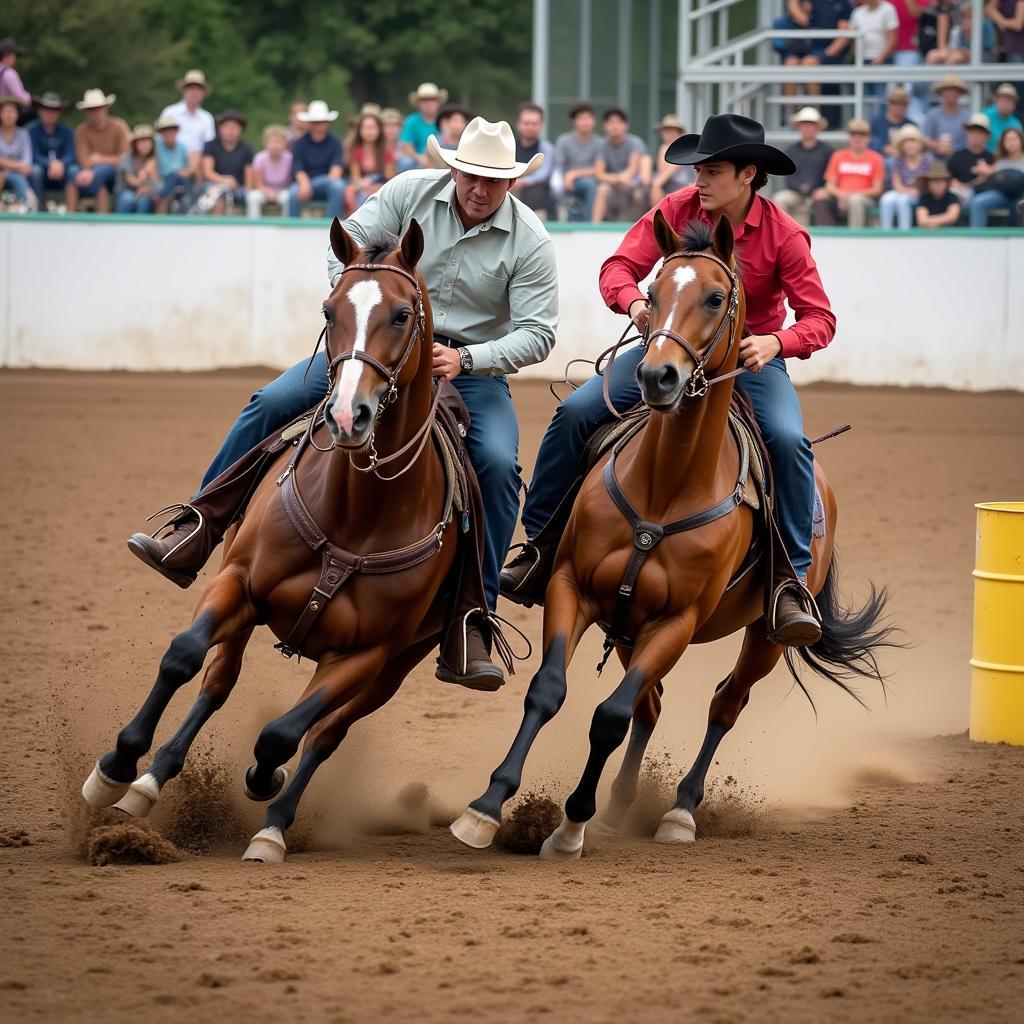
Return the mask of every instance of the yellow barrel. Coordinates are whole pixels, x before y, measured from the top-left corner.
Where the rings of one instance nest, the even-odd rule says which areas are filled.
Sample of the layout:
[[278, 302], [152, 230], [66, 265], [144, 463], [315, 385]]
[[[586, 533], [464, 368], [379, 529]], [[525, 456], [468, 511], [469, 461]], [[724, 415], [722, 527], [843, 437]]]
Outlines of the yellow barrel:
[[1024, 502], [978, 503], [975, 577], [970, 737], [976, 741], [1024, 745]]

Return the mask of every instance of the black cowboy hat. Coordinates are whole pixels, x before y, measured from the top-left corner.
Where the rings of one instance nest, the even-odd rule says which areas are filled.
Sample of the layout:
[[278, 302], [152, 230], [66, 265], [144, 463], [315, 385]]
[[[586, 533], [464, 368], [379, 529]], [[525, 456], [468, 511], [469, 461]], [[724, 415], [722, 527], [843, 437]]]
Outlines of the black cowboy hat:
[[669, 145], [665, 158], [671, 164], [690, 165], [717, 160], [746, 161], [771, 174], [790, 175], [797, 171], [792, 159], [780, 150], [765, 143], [764, 127], [755, 120], [735, 114], [709, 116], [700, 135], [692, 133], [683, 135]]
[[247, 120], [241, 113], [234, 109], [230, 108], [220, 113], [215, 120], [218, 125], [229, 120], [233, 120], [240, 124], [243, 131], [247, 128]]
[[0, 56], [10, 53], [14, 53], [20, 55], [24, 55], [27, 51], [23, 48], [19, 46], [13, 38], [7, 37], [0, 40]]

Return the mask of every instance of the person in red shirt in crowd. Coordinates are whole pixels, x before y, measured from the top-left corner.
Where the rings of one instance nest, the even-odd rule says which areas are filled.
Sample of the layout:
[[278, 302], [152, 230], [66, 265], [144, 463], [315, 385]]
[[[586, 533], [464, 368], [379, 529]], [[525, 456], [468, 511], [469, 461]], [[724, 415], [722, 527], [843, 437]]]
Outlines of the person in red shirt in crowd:
[[848, 125], [849, 148], [834, 152], [825, 171], [825, 186], [816, 193], [813, 207], [814, 223], [821, 226], [835, 226], [839, 216], [845, 215], [849, 228], [861, 228], [865, 227], [868, 207], [882, 195], [885, 173], [884, 161], [882, 155], [868, 147], [870, 127], [866, 121], [854, 117]]
[[[660, 211], [678, 234], [694, 219], [712, 225], [725, 215], [733, 226], [746, 301], [746, 333], [740, 344], [739, 361], [749, 372], [737, 377], [736, 386], [750, 399], [773, 462], [776, 485], [776, 515], [796, 577], [779, 598], [772, 636], [778, 643], [806, 643], [820, 623], [804, 586], [810, 563], [814, 493], [813, 454], [804, 432], [800, 403], [786, 369], [785, 358], [806, 358], [832, 341], [837, 325], [811, 253], [808, 231], [772, 202], [758, 194], [769, 174], [790, 175], [796, 170], [790, 157], [764, 142], [764, 127], [755, 120], [727, 113], [709, 118], [702, 133], [682, 135], [665, 154], [669, 162], [697, 167], [696, 184], [670, 194], [632, 226], [614, 254], [601, 267], [599, 285], [603, 299], [613, 311], [628, 315], [641, 333], [647, 330], [651, 307], [638, 286], [661, 259], [653, 228], [655, 212]], [[541, 579], [546, 583], [554, 550], [541, 550], [533, 543], [555, 511], [577, 473], [584, 446], [593, 429], [612, 418], [603, 401], [603, 379], [595, 376], [561, 403], [543, 439], [522, 517], [528, 542], [502, 573], [502, 593], [513, 601], [536, 600]], [[644, 351], [639, 345], [620, 353], [609, 376], [609, 390], [614, 405], [622, 411], [641, 401], [635, 373]], [[786, 299], [796, 316], [796, 324], [784, 329]]]

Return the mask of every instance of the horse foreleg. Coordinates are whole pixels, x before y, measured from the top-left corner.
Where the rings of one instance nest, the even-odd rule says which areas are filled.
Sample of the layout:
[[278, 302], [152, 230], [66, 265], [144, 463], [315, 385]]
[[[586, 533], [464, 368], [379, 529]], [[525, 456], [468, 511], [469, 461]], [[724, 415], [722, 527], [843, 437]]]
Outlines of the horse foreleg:
[[710, 705], [707, 730], [701, 747], [691, 768], [678, 785], [676, 805], [663, 817], [655, 836], [655, 841], [668, 843], [689, 842], [695, 840], [696, 830], [693, 814], [703, 799], [706, 776], [721, 740], [732, 727], [748, 701], [751, 687], [772, 670], [783, 654], [783, 648], [767, 640], [765, 622], [761, 619], [747, 627], [739, 658], [732, 672], [717, 687]]
[[241, 581], [233, 575], [221, 575], [216, 578], [204, 594], [188, 629], [174, 637], [162, 660], [158, 674], [151, 691], [139, 712], [118, 734], [115, 749], [102, 757], [82, 788], [83, 797], [94, 806], [109, 806], [123, 797], [136, 777], [138, 760], [150, 750], [158, 723], [174, 694], [198, 673], [210, 648], [251, 625], [252, 617]]
[[217, 650], [213, 660], [207, 669], [198, 695], [190, 711], [173, 737], [156, 752], [150, 770], [139, 777], [115, 807], [135, 817], [147, 817], [158, 799], [164, 784], [181, 774], [187, 754], [198, 734], [212, 715], [223, 706], [238, 679], [244, 652], [253, 632], [250, 628], [225, 641]]
[[580, 639], [592, 621], [581, 605], [575, 581], [558, 574], [552, 581], [547, 590], [544, 621], [544, 648], [541, 666], [530, 682], [524, 701], [524, 715], [519, 729], [505, 758], [491, 775], [489, 787], [451, 826], [451, 832], [459, 840], [470, 847], [482, 849], [490, 845], [500, 824], [503, 804], [519, 790], [527, 756], [541, 729], [560, 709], [567, 693], [566, 671]]

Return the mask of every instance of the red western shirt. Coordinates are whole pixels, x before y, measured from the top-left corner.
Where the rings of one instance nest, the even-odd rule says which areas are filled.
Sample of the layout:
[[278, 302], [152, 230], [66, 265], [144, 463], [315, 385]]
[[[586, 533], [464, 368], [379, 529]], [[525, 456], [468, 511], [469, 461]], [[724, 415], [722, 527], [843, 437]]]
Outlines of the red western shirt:
[[[836, 321], [810, 251], [808, 231], [773, 203], [755, 194], [745, 221], [734, 230], [746, 305], [746, 334], [774, 334], [781, 343], [781, 356], [807, 358], [816, 350], [826, 347], [835, 335]], [[672, 229], [681, 234], [687, 223], [695, 219], [711, 224], [711, 218], [700, 206], [696, 185], [669, 194], [630, 229], [615, 252], [601, 267], [598, 284], [605, 302], [614, 312], [625, 313], [636, 299], [645, 300], [637, 283], [647, 277], [662, 255], [656, 241], [653, 226], [655, 210], [661, 210]], [[785, 318], [784, 297], [789, 302], [797, 321], [792, 327], [782, 329]]]

